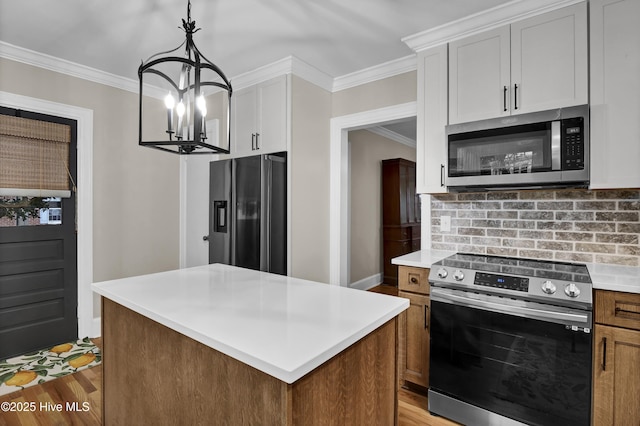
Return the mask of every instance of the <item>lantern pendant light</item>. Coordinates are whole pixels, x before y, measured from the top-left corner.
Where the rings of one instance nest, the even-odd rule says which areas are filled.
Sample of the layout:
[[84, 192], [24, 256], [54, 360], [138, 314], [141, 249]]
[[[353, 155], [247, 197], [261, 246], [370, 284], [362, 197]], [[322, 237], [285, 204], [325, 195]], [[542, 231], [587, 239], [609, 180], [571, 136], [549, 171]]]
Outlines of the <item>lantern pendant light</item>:
[[[193, 34], [200, 30], [191, 19], [191, 0], [188, 0], [187, 20], [182, 19], [186, 40], [175, 49], [153, 55], [139, 66], [138, 73], [140, 86], [139, 105], [139, 145], [150, 147], [178, 154], [203, 154], [230, 153], [230, 119], [232, 88], [230, 82], [220, 68], [203, 56], [193, 41]], [[226, 136], [221, 138], [221, 142], [215, 145], [210, 139], [217, 140], [217, 135], [208, 134], [206, 122], [208, 110], [207, 103], [220, 105], [220, 111], [226, 111], [226, 119], [223, 124], [226, 128]], [[158, 88], [168, 91], [163, 101], [164, 115], [158, 111], [157, 99], [143, 93]], [[184, 48], [184, 54], [175, 53]], [[217, 130], [213, 127], [210, 132]], [[152, 78], [152, 83], [147, 82]]]

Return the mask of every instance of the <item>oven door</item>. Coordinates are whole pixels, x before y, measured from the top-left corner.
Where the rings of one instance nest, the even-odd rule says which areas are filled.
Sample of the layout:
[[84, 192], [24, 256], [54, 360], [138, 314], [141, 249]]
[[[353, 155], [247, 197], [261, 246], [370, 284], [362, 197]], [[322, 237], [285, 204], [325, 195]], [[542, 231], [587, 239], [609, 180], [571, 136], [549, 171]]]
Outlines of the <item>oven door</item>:
[[591, 312], [437, 287], [432, 287], [431, 302], [429, 411], [468, 424], [510, 424], [499, 419], [501, 416], [531, 425], [589, 425], [591, 395], [592, 321]]

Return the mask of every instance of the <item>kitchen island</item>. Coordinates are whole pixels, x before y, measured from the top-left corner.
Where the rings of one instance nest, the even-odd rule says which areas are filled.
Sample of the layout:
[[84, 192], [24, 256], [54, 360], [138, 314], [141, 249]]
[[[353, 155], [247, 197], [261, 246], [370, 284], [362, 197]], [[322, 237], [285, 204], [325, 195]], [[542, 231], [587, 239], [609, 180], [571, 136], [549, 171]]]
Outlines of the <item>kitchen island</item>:
[[219, 264], [215, 264], [93, 284], [92, 289], [102, 296], [103, 374], [104, 424], [247, 424], [301, 425], [318, 424], [373, 424], [388, 425], [397, 423], [397, 344], [397, 316], [408, 307], [408, 300]]

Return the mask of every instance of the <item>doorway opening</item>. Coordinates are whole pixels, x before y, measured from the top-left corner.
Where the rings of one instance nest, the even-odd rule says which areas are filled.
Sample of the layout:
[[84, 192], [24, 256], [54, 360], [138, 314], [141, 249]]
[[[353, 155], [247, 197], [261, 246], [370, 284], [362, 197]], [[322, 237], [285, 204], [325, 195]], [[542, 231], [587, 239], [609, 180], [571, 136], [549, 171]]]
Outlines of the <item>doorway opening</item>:
[[3, 151], [2, 195], [0, 201], [0, 316], [0, 360], [78, 339], [77, 296], [76, 197], [73, 188], [77, 179], [76, 169], [77, 125], [75, 120], [0, 106], [0, 117], [3, 125], [0, 146]]
[[76, 193], [77, 201], [77, 210], [76, 214], [77, 224], [77, 315], [78, 321], [77, 330], [78, 336], [96, 337], [100, 335], [100, 318], [94, 318], [94, 303], [99, 308], [99, 297], [94, 298], [91, 286], [93, 279], [93, 150], [93, 111], [85, 108], [34, 98], [7, 92], [0, 91], [0, 103], [3, 107], [19, 109], [71, 119], [77, 121], [77, 189]]
[[[400, 215], [406, 216], [411, 209], [411, 223], [420, 221], [419, 198], [415, 197], [416, 120], [416, 116], [387, 123], [381, 123], [359, 130], [349, 131], [349, 175], [350, 185], [349, 192], [350, 231], [349, 276], [348, 287], [367, 290], [379, 284], [395, 285], [397, 278], [397, 266], [391, 264], [390, 259], [413, 250], [411, 232], [417, 234], [414, 244], [419, 244], [420, 226], [404, 226], [406, 220], [402, 221]], [[400, 203], [405, 201], [408, 191], [413, 193], [411, 200], [414, 204], [408, 209]], [[409, 183], [411, 188], [401, 188], [400, 185]], [[407, 233], [409, 238], [404, 238], [402, 233]]]
[[350, 267], [349, 256], [351, 251], [350, 230], [350, 213], [349, 132], [379, 125], [381, 123], [392, 123], [415, 117], [417, 112], [417, 105], [415, 101], [407, 103], [333, 118], [330, 124], [330, 263], [330, 284], [335, 285], [348, 286], [350, 282]]

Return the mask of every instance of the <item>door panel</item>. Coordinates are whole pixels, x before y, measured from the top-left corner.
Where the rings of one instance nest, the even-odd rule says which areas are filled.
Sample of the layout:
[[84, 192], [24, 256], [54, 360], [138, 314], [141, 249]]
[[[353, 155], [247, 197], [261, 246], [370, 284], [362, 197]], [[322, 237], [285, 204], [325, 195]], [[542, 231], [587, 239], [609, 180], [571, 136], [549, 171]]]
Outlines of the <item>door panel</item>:
[[[41, 224], [6, 226], [0, 227], [0, 359], [6, 358], [77, 339], [77, 253], [75, 193], [71, 191], [71, 197], [61, 199], [62, 220]], [[75, 181], [76, 173], [76, 121], [20, 111], [21, 117], [65, 124], [71, 126], [71, 142], [69, 152], [69, 172]], [[0, 108], [0, 114], [16, 114], [15, 110]]]
[[518, 84], [518, 90], [512, 92], [512, 114], [517, 114], [588, 103], [588, 88], [587, 6], [585, 2], [514, 23], [511, 27], [511, 76], [512, 84]]
[[509, 26], [505, 26], [453, 42], [449, 44], [449, 123], [451, 124], [509, 115], [508, 97], [504, 90], [510, 86], [510, 45]]

